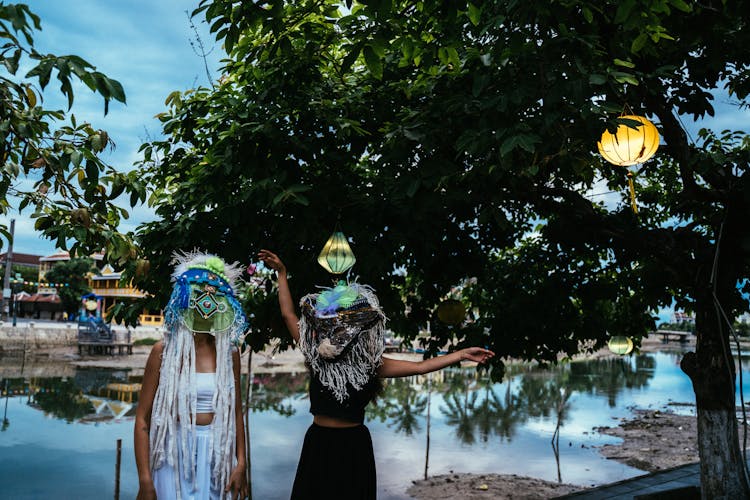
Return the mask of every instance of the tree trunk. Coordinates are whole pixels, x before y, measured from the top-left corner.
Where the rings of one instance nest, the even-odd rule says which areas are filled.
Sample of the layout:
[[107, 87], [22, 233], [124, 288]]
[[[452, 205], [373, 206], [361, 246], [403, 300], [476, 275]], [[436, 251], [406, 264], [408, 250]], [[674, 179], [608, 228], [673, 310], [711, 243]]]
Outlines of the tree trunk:
[[750, 498], [750, 489], [744, 467], [738, 436], [738, 428], [735, 407], [735, 367], [729, 343], [729, 334], [727, 326], [714, 307], [712, 294], [704, 293], [696, 301], [696, 324], [697, 340], [695, 353], [688, 353], [682, 358], [681, 367], [691, 379], [696, 396], [698, 427], [698, 445], [700, 460], [702, 499], [735, 499]]

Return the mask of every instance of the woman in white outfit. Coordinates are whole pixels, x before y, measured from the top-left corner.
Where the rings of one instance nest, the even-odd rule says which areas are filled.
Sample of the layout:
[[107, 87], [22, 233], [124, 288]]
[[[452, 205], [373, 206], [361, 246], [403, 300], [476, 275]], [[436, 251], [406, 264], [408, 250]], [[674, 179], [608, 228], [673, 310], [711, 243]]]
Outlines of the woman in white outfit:
[[240, 395], [240, 367], [237, 346], [242, 342], [248, 324], [241, 306], [234, 295], [234, 281], [242, 272], [237, 264], [228, 265], [216, 256], [198, 253], [176, 255], [173, 262], [176, 266], [172, 278], [175, 287], [165, 312], [164, 339], [154, 345], [147, 362], [135, 420], [134, 439], [135, 455], [139, 478], [138, 500], [203, 500], [245, 498], [248, 493], [246, 474], [244, 428]]

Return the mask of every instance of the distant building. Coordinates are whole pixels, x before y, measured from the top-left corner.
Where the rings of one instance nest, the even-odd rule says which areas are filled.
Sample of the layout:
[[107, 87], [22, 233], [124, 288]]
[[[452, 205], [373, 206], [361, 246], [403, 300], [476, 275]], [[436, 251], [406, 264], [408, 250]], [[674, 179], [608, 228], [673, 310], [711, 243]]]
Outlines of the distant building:
[[[103, 298], [102, 309], [104, 315], [119, 302], [139, 299], [147, 296], [144, 292], [134, 287], [130, 283], [123, 285], [121, 280], [122, 274], [114, 271], [109, 265], [105, 265], [100, 274], [96, 275], [92, 273], [89, 277], [89, 285], [91, 292]], [[144, 311], [139, 317], [140, 324], [144, 326], [161, 326], [163, 323], [163, 315], [161, 311]]]
[[680, 311], [675, 311], [673, 315], [673, 323], [686, 323], [695, 324], [695, 317], [691, 314]]
[[[39, 258], [39, 274], [38, 279], [39, 283], [38, 294], [56, 294], [56, 288], [42, 285], [46, 282], [46, 275], [57, 263], [71, 260], [69, 252], [61, 250], [51, 255]], [[94, 264], [98, 269], [102, 269], [104, 255], [101, 253], [97, 253], [88, 257], [93, 260]]]
[[[21, 266], [33, 268], [39, 268], [41, 256], [37, 255], [13, 252], [11, 258], [11, 266]], [[2, 252], [4, 253], [0, 253], [0, 266], [4, 267], [7, 257], [7, 252]]]

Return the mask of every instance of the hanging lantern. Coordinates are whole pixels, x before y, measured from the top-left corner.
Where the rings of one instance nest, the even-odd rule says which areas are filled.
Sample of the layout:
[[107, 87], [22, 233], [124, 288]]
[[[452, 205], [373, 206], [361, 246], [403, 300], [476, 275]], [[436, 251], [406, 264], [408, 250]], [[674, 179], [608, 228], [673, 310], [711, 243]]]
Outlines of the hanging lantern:
[[466, 314], [466, 309], [464, 305], [461, 301], [454, 299], [448, 299], [441, 302], [437, 310], [438, 319], [444, 323], [454, 326], [460, 325], [464, 321]]
[[[645, 162], [653, 156], [658, 148], [660, 139], [659, 134], [654, 124], [644, 117], [633, 115], [623, 115], [619, 118], [640, 122], [636, 129], [624, 124], [619, 124], [614, 135], [605, 129], [597, 145], [600, 153], [608, 162], [618, 166], [630, 166]], [[628, 181], [632, 208], [634, 213], [638, 213], [632, 172], [628, 172]]]
[[340, 274], [345, 272], [351, 268], [355, 263], [356, 259], [350, 247], [346, 237], [341, 231], [335, 231], [327, 241], [318, 257], [318, 263], [330, 273], [335, 274]]
[[633, 350], [634, 346], [633, 341], [629, 337], [623, 336], [614, 336], [609, 339], [608, 346], [611, 352], [620, 355], [625, 355], [630, 354]]

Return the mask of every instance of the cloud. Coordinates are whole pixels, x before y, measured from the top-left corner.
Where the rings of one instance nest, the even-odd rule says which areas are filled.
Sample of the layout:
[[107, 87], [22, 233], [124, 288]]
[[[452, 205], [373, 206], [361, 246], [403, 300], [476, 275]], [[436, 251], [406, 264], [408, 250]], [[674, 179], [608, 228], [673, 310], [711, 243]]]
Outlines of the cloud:
[[[203, 59], [196, 55], [188, 41], [194, 36], [186, 15], [198, 6], [198, 0], [131, 0], [127, 1], [75, 0], [64, 2], [41, 0], [27, 0], [30, 10], [41, 17], [42, 31], [34, 35], [35, 47], [40, 53], [73, 54], [82, 57], [102, 72], [122, 83], [127, 97], [127, 105], [111, 101], [109, 113], [105, 118], [102, 98], [81, 84], [74, 85], [75, 101], [72, 111], [78, 122], [90, 122], [93, 127], [106, 130], [117, 145], [116, 150], [103, 154], [103, 159], [121, 171], [129, 171], [140, 156], [138, 148], [148, 135], [157, 139], [162, 128], [153, 116], [165, 110], [164, 100], [173, 90], [184, 90], [195, 85], [208, 85]], [[41, 238], [33, 229], [34, 221], [29, 218], [30, 210], [0, 217], [0, 223], [7, 224], [12, 216], [16, 221], [14, 251], [46, 255], [55, 252], [54, 243]], [[205, 26], [197, 17], [194, 22], [206, 47], [214, 50], [208, 57], [209, 69], [217, 76], [223, 52]], [[44, 93], [44, 107], [67, 110], [67, 100], [60, 95], [57, 80], [52, 79]], [[139, 223], [154, 219], [154, 211], [146, 207], [136, 207], [120, 229], [126, 231], [133, 230]], [[34, 182], [27, 179], [22, 181], [23, 187], [28, 186]]]

